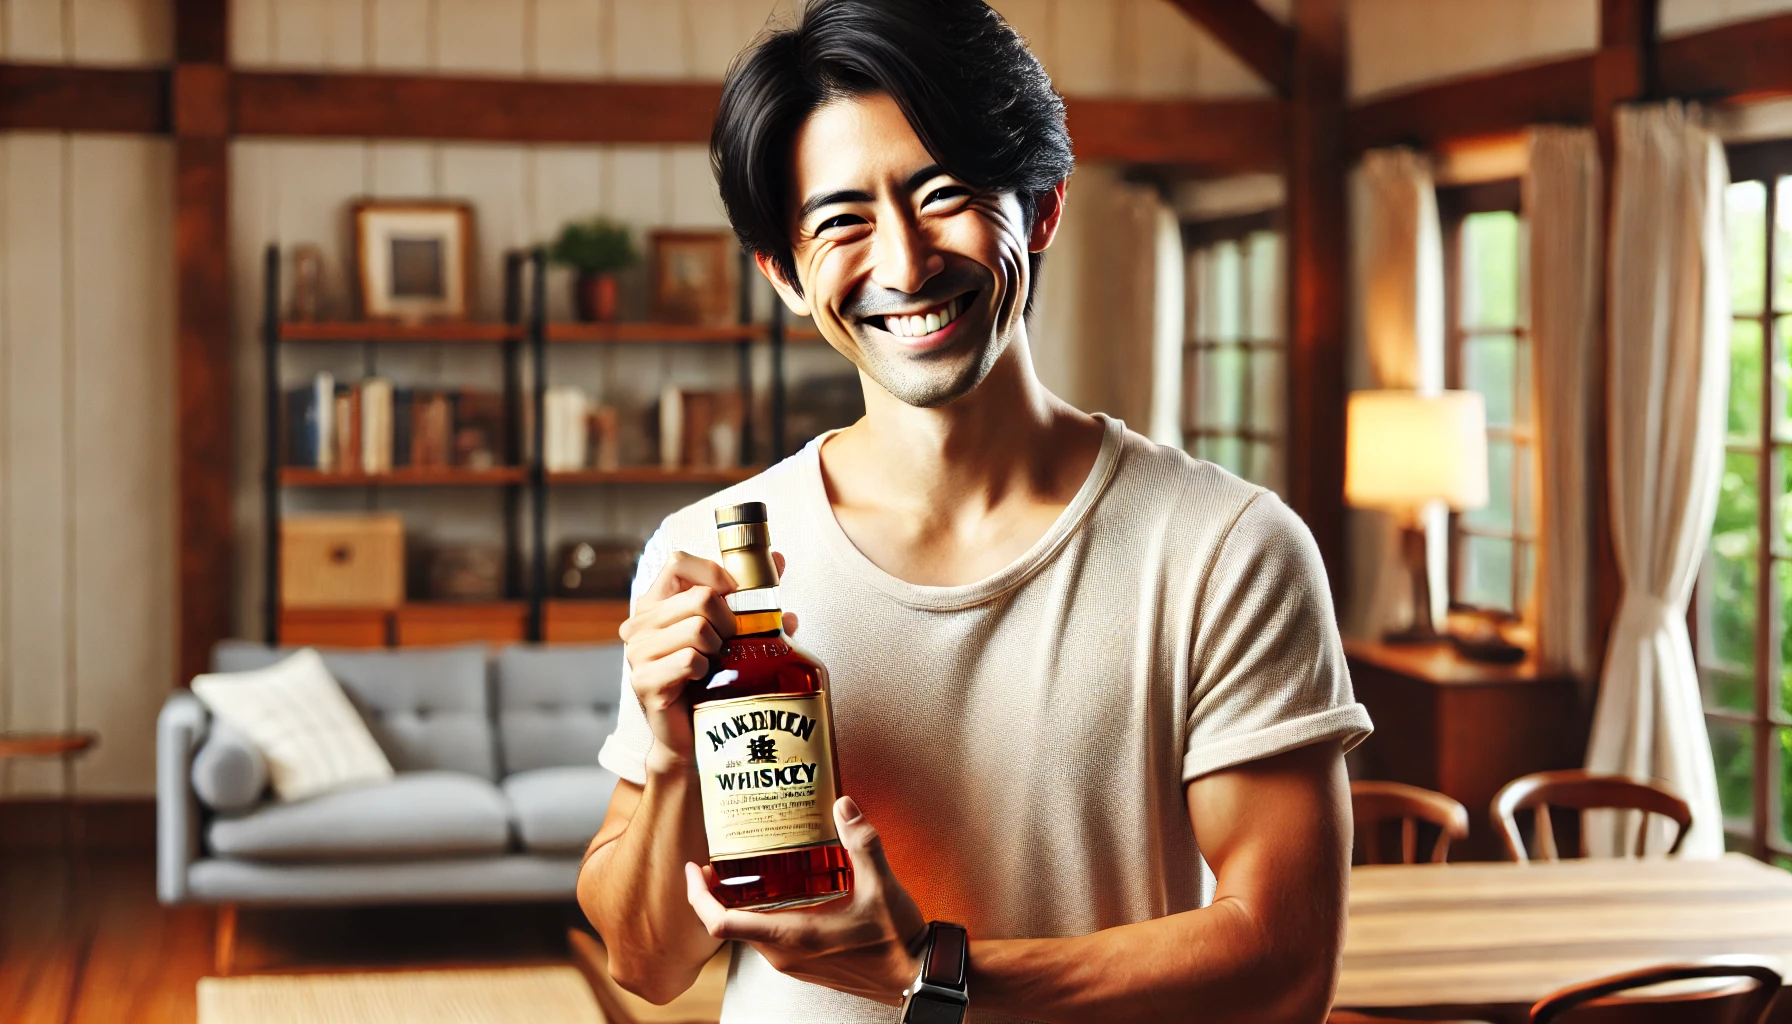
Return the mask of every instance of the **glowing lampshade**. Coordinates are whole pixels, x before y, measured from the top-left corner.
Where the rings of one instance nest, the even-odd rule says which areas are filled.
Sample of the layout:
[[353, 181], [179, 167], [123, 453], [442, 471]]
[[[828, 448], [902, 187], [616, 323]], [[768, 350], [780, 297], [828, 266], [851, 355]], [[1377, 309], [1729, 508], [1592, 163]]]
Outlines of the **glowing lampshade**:
[[1474, 509], [1488, 504], [1488, 489], [1485, 405], [1480, 392], [1452, 391], [1424, 394], [1411, 391], [1375, 390], [1350, 393], [1347, 408], [1346, 500], [1355, 507], [1409, 511], [1433, 501], [1442, 501], [1455, 510]]

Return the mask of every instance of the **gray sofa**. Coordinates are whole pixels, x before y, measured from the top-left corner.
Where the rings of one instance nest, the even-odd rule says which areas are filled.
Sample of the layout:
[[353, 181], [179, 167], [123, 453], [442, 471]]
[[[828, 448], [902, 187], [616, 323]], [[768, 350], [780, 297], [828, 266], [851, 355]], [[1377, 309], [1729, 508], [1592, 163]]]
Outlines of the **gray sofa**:
[[[525, 646], [321, 652], [328, 667], [357, 705], [398, 774], [387, 784], [343, 790], [284, 805], [269, 798], [261, 756], [229, 727], [214, 725], [202, 703], [185, 689], [169, 696], [158, 718], [158, 895], [165, 904], [210, 903], [230, 907], [233, 932], [235, 905], [570, 900], [581, 856], [602, 819], [617, 778], [596, 764], [598, 749], [614, 725], [622, 658], [620, 644], [593, 646]], [[217, 672], [265, 667], [288, 652], [231, 640], [213, 651]]]

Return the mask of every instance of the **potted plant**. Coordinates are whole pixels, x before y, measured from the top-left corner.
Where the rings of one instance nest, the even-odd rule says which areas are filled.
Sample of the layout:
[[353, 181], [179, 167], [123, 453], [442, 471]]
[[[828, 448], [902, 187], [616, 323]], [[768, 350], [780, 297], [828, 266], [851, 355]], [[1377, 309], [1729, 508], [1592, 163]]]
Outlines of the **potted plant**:
[[639, 257], [628, 228], [599, 215], [587, 221], [576, 221], [566, 224], [548, 253], [551, 261], [576, 268], [578, 274], [574, 284], [574, 299], [579, 318], [588, 322], [607, 322], [615, 319], [617, 304], [616, 273], [636, 263]]

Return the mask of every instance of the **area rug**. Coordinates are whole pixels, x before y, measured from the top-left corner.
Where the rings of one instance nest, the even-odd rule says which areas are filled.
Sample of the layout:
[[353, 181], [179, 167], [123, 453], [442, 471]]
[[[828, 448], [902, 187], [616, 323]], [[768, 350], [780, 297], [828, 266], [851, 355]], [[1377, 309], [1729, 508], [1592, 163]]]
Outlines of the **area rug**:
[[584, 977], [572, 966], [500, 969], [206, 978], [198, 982], [198, 1024], [604, 1024], [605, 1019]]

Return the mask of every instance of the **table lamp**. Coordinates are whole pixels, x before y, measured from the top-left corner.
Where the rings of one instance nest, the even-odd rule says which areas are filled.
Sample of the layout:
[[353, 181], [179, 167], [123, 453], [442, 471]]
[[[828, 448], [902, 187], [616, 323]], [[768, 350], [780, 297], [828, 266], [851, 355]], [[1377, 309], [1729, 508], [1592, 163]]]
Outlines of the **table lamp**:
[[1428, 393], [1394, 390], [1369, 390], [1348, 395], [1345, 498], [1354, 507], [1383, 510], [1396, 515], [1402, 531], [1402, 553], [1412, 578], [1413, 620], [1408, 627], [1383, 636], [1390, 643], [1413, 643], [1439, 640], [1432, 616], [1424, 527], [1424, 510], [1440, 501], [1456, 512], [1481, 507], [1489, 501], [1484, 400], [1477, 391], [1445, 391]]

